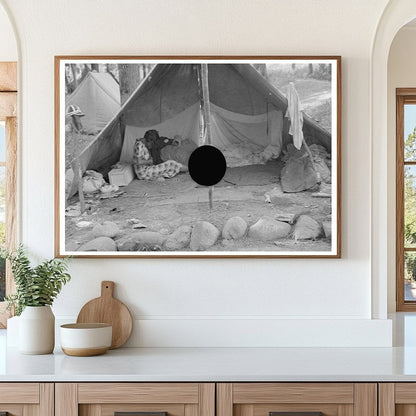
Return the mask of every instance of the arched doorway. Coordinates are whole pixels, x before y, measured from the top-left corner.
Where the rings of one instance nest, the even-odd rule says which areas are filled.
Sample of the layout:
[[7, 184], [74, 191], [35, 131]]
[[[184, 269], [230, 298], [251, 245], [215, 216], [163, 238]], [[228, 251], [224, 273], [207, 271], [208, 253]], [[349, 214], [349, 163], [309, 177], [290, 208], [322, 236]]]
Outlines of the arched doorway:
[[0, 33], [1, 37], [0, 50], [0, 61], [18, 61], [18, 50], [16, 38], [13, 26], [6, 8], [4, 4], [3, 0], [0, 0]]
[[390, 148], [389, 141], [395, 139], [388, 136], [388, 128], [389, 113], [388, 98], [388, 60], [390, 48], [394, 38], [401, 27], [416, 18], [416, 3], [412, 0], [398, 0], [388, 4], [380, 20], [374, 39], [371, 58], [371, 118], [372, 156], [371, 160], [372, 178], [372, 234], [371, 238], [372, 272], [372, 316], [376, 319], [386, 319], [388, 311], [387, 302], [388, 295], [394, 291], [394, 284], [391, 279], [395, 277], [395, 219], [395, 176], [391, 158], [388, 151]]
[[[15, 32], [13, 26], [3, 2], [0, 0], [0, 36], [1, 40], [0, 47], [0, 246], [13, 249], [17, 243], [17, 135], [17, 72], [18, 50]], [[14, 285], [11, 272], [5, 262], [5, 258], [0, 258], [0, 326], [5, 327], [7, 315], [4, 311], [4, 296], [13, 292]]]

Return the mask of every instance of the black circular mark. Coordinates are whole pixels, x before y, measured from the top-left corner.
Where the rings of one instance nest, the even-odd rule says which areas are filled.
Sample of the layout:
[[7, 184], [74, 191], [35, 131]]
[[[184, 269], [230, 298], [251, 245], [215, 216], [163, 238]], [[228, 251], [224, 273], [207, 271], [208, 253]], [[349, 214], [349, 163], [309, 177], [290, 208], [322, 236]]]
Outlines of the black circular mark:
[[217, 184], [224, 177], [227, 167], [225, 158], [221, 151], [215, 147], [210, 145], [203, 145], [194, 150], [189, 158], [188, 167], [191, 178], [200, 185], [207, 186], [211, 186]]

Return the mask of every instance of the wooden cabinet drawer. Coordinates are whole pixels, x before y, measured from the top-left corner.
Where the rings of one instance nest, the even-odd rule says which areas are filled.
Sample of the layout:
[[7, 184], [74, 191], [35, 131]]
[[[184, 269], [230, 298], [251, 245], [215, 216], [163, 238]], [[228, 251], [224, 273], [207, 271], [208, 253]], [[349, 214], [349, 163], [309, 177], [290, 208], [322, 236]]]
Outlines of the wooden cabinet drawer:
[[8, 416], [54, 416], [54, 385], [51, 383], [0, 383], [0, 415], [3, 412], [7, 412]]
[[55, 386], [56, 416], [113, 416], [117, 412], [146, 412], [157, 413], [164, 412], [169, 416], [215, 416], [215, 384], [211, 383], [57, 383]]
[[294, 416], [304, 413], [317, 414], [321, 412], [323, 416], [377, 416], [377, 384], [373, 383], [219, 383], [217, 387], [217, 416], [268, 416], [275, 412], [285, 412]]

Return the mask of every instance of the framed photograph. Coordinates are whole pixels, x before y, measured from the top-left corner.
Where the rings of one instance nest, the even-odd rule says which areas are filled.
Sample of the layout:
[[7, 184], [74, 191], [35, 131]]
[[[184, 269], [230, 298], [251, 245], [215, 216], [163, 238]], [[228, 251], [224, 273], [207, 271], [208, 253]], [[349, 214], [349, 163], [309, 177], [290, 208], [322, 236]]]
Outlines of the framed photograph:
[[316, 257], [339, 258], [341, 235], [341, 58], [337, 56], [284, 56], [180, 57], [56, 56], [55, 61], [55, 137], [56, 155], [55, 242], [56, 256], [101, 257]]

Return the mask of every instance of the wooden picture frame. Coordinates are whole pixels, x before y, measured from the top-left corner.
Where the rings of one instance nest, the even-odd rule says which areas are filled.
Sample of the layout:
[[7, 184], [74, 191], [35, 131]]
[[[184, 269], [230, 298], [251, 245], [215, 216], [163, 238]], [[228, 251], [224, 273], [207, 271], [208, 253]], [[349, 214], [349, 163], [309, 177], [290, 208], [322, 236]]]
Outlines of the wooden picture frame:
[[[55, 56], [55, 256], [72, 255], [77, 257], [210, 258], [341, 258], [341, 57], [337, 56], [127, 56]], [[227, 170], [222, 182], [206, 189], [197, 185], [187, 171], [187, 162], [194, 149], [203, 145], [210, 145], [222, 150], [227, 162]], [[117, 93], [121, 101], [114, 110]], [[149, 130], [157, 130], [157, 135], [150, 136]]]

